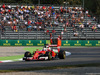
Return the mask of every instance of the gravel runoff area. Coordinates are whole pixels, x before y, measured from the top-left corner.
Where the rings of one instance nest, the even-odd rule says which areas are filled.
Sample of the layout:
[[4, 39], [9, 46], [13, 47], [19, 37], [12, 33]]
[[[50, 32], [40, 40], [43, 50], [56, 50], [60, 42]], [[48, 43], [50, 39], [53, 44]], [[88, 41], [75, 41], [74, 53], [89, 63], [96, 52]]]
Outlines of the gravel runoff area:
[[26, 47], [0, 47], [0, 57], [11, 56], [21, 55], [24, 54], [25, 50], [23, 49]]
[[18, 72], [4, 73], [0, 73], [0, 75], [100, 75], [100, 67], [77, 67], [79, 68], [75, 68], [61, 69], [47, 70], [42, 70], [32, 71]]

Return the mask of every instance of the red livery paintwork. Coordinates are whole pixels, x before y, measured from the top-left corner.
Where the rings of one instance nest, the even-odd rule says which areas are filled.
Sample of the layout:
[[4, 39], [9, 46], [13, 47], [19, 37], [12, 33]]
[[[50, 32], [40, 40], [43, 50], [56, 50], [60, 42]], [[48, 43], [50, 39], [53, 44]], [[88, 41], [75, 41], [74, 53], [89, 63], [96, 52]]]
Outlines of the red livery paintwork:
[[[46, 45], [43, 49], [39, 51], [39, 50], [36, 51], [31, 54], [30, 52], [25, 52], [23, 60], [27, 61], [30, 60], [52, 60], [50, 59], [58, 57], [60, 51], [60, 47], [56, 45]], [[56, 48], [56, 49], [55, 50], [55, 48]], [[56, 52], [55, 53], [55, 51], [56, 51]]]
[[39, 51], [39, 50], [36, 51], [31, 54], [30, 52], [25, 52], [23, 60], [27, 61], [30, 60], [51, 60], [53, 58], [57, 58], [57, 57], [61, 59], [65, 59], [66, 56], [65, 51], [60, 50], [61, 43], [61, 39], [60, 35], [57, 39], [57, 45], [53, 45], [52, 42], [52, 35], [51, 33], [50, 38], [51, 42], [50, 40], [51, 45], [45, 45], [43, 49]]

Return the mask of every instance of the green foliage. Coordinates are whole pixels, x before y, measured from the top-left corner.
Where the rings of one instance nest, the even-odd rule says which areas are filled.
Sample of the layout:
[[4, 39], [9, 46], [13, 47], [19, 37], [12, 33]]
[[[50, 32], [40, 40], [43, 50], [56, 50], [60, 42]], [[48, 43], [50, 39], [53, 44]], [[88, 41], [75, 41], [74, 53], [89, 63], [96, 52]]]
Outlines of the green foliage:
[[67, 3], [68, 1], [70, 5], [81, 5], [81, 0], [67, 0]]
[[92, 0], [89, 0], [85, 1], [85, 9], [87, 9], [91, 11], [93, 11], [91, 12], [97, 15], [100, 15], [100, 0], [94, 0], [90, 1]]
[[41, 3], [42, 4], [63, 4], [64, 0], [42, 0]]

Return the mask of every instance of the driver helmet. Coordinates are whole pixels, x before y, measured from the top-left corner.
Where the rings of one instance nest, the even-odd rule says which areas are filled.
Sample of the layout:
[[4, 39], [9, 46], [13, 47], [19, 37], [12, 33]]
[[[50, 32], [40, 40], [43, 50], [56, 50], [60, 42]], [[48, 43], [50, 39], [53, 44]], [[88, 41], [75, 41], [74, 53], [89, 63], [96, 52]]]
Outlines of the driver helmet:
[[46, 46], [47, 50], [51, 50], [51, 49], [48, 45], [47, 48]]
[[49, 48], [49, 46], [46, 46], [46, 48]]

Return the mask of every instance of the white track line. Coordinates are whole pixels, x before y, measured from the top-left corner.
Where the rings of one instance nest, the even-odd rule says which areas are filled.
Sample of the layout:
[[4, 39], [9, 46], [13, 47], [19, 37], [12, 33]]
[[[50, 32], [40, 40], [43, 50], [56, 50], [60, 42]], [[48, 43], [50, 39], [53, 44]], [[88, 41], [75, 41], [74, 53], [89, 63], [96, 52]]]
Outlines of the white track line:
[[[22, 58], [18, 59], [12, 60], [8, 60], [0, 61], [0, 63], [4, 63], [11, 62], [22, 61]], [[66, 56], [72, 55], [71, 54], [71, 53], [66, 51], [65, 50]]]
[[22, 61], [22, 57], [21, 59], [9, 60], [0, 61], [0, 63], [5, 63], [10, 62], [21, 61]]

